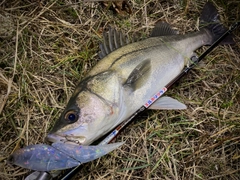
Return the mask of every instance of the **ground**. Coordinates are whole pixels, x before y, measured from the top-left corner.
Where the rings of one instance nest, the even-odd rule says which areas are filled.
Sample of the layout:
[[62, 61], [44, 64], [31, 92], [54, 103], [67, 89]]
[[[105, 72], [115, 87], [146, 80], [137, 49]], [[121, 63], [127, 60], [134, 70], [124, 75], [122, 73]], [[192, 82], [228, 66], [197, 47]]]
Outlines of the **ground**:
[[[24, 179], [31, 171], [7, 163], [8, 156], [15, 150], [27, 145], [43, 143], [45, 137], [62, 112], [76, 85], [99, 60], [98, 54], [99, 48], [98, 46], [102, 39], [102, 31], [110, 25], [122, 30], [125, 34], [139, 40], [147, 37], [156, 22], [160, 20], [168, 22], [182, 34], [198, 30], [199, 16], [205, 1], [187, 0], [171, 0], [167, 1], [151, 0], [146, 1], [132, 0], [122, 3], [114, 4], [110, 2], [100, 3], [96, 1], [46, 0], [14, 0], [10, 1], [4, 0], [0, 4], [0, 124], [0, 179]], [[240, 179], [240, 117], [239, 113], [240, 105], [240, 43], [239, 29], [234, 32], [236, 44], [220, 46], [207, 56], [204, 61], [186, 75], [168, 91], [167, 95], [175, 98], [187, 105], [187, 110], [177, 111], [148, 111], [137, 117], [118, 137], [115, 141], [125, 141], [124, 145], [106, 156], [92, 162], [85, 164], [79, 172], [73, 179], [120, 179], [124, 180], [147, 179]], [[240, 7], [239, 1], [226, 1], [216, 0], [211, 2], [218, 8], [223, 25], [228, 26], [240, 19], [239, 15]], [[208, 47], [203, 47], [196, 52], [200, 54]]]

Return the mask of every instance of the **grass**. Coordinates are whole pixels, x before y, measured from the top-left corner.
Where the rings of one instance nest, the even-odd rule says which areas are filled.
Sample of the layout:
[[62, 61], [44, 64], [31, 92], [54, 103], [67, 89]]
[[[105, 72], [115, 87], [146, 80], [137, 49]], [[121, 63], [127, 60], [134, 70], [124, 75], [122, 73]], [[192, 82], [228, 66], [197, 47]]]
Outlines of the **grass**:
[[[96, 2], [44, 1], [18, 0], [8, 1], [4, 0], [0, 5], [0, 47], [0, 179], [24, 179], [31, 171], [19, 167], [7, 164], [6, 159], [14, 150], [30, 144], [44, 143], [44, 138], [62, 112], [76, 85], [99, 60], [97, 53], [103, 30], [109, 25], [116, 26], [131, 37], [146, 38], [157, 20], [163, 20], [168, 22], [182, 33], [196, 31], [198, 27], [198, 18], [205, 1], [162, 1], [152, 0], [146, 1], [130, 0], [125, 10], [116, 10], [111, 2], [106, 5]], [[185, 103], [189, 109], [182, 111], [148, 111], [140, 116], [122, 132], [116, 141], [126, 141], [125, 145], [104, 157], [89, 163], [85, 164], [74, 179], [216, 179], [240, 179], [240, 135], [240, 117], [239, 113], [240, 105], [240, 70], [239, 66], [240, 58], [239, 29], [234, 32], [236, 44], [217, 47], [203, 62], [175, 85], [167, 94]], [[240, 7], [239, 2], [216, 0], [212, 1], [218, 9], [223, 22], [227, 26], [240, 19], [239, 14]], [[196, 52], [202, 53], [207, 47], [203, 47]], [[126, 13], [131, 6], [132, 14]]]

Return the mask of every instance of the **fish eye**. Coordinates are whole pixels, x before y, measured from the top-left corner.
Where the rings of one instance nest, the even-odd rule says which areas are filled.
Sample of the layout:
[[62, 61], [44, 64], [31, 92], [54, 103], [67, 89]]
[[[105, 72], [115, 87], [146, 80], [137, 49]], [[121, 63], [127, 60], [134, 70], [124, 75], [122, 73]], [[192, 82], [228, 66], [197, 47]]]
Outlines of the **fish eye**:
[[76, 111], [70, 110], [72, 111], [68, 111], [65, 115], [65, 120], [69, 122], [69, 123], [73, 123], [77, 121], [78, 117], [78, 115]]

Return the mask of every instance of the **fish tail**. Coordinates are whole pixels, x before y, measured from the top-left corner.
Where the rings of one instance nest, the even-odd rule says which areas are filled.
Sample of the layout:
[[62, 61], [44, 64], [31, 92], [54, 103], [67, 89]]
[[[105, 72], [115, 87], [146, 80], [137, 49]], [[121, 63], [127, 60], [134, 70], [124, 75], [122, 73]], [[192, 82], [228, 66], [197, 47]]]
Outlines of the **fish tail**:
[[[227, 28], [222, 24], [220, 20], [220, 16], [216, 8], [212, 3], [208, 2], [204, 5], [200, 18], [200, 25], [201, 29], [207, 29], [210, 34], [211, 37], [210, 44], [214, 43], [217, 39], [227, 31]], [[234, 44], [233, 36], [232, 35], [228, 35], [220, 44]]]

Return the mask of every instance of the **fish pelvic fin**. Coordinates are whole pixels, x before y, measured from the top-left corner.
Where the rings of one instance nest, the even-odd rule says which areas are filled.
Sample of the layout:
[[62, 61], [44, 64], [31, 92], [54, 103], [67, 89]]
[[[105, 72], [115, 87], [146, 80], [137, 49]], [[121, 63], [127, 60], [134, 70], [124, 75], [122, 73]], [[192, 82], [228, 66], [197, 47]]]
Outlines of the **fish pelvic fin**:
[[170, 97], [165, 96], [160, 98], [150, 106], [149, 109], [158, 109], [171, 110], [175, 109], [173, 110], [182, 110], [187, 108], [186, 105], [182, 103], [177, 100]]
[[[209, 31], [212, 38], [210, 44], [214, 43], [217, 39], [227, 31], [227, 28], [222, 24], [220, 20], [220, 16], [216, 8], [212, 3], [208, 2], [204, 5], [200, 18], [200, 28], [203, 29], [203, 28], [208, 30]], [[234, 44], [233, 36], [232, 35], [228, 35], [220, 44]]]

